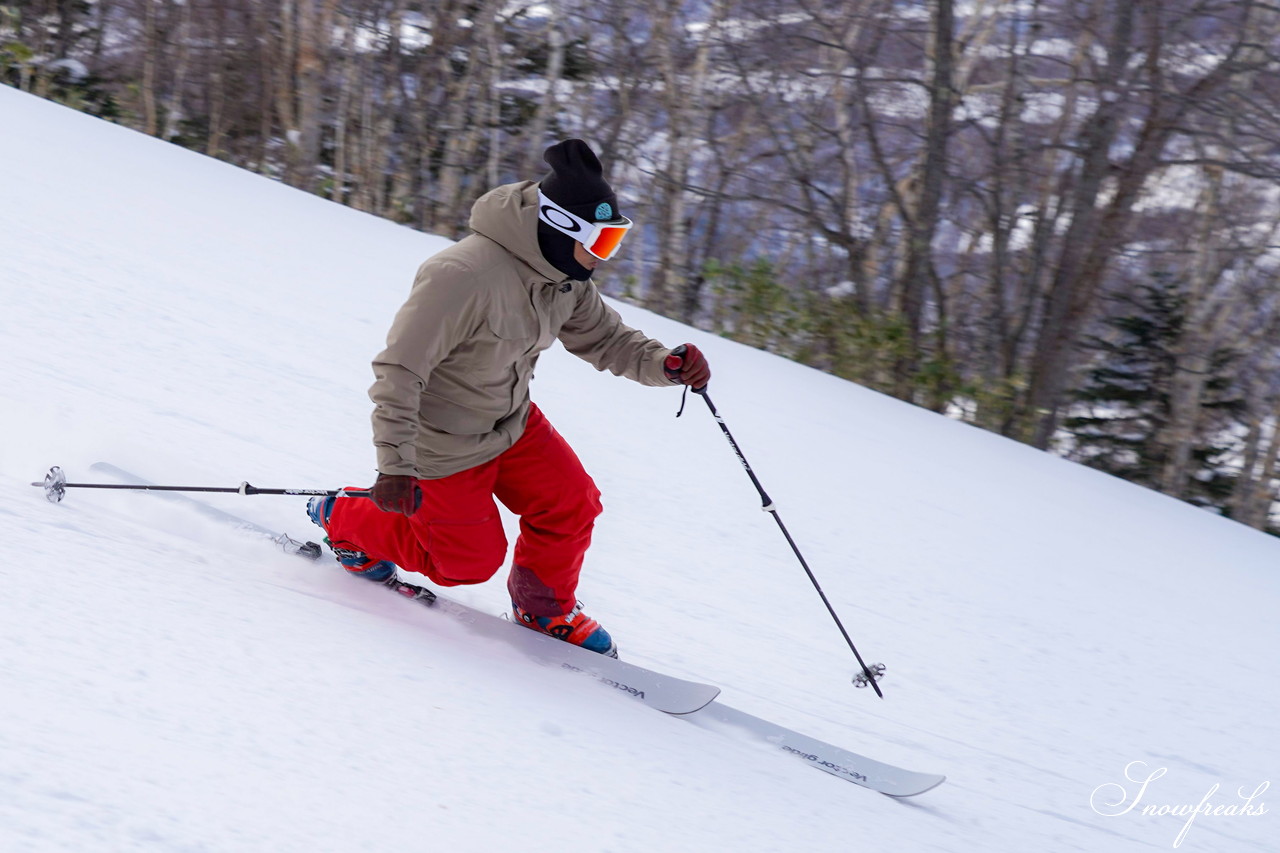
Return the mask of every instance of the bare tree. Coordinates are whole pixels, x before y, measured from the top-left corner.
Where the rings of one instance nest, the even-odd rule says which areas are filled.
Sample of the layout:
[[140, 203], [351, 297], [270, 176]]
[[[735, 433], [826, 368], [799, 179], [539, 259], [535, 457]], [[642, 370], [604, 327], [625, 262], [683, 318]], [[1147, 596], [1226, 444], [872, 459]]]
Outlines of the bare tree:
[[[1211, 105], [1238, 75], [1253, 73], [1262, 61], [1253, 41], [1260, 18], [1277, 14], [1247, 0], [1233, 12], [1224, 10], [1220, 24], [1234, 23], [1220, 47], [1224, 55], [1201, 72], [1178, 55], [1165, 59], [1172, 28], [1185, 22], [1171, 15], [1167, 4], [1145, 1], [1120, 3], [1110, 11], [1111, 27], [1105, 47], [1105, 59], [1097, 69], [1096, 108], [1081, 129], [1077, 156], [1078, 172], [1070, 202], [1070, 219], [1047, 291], [1044, 314], [1032, 362], [1025, 414], [1032, 421], [1031, 442], [1038, 447], [1048, 447], [1057, 425], [1058, 415], [1070, 378], [1075, 342], [1091, 316], [1109, 264], [1131, 228], [1134, 206], [1170, 144], [1194, 113]], [[1116, 159], [1112, 151], [1122, 141], [1129, 153]], [[1195, 6], [1181, 14], [1195, 14]]]

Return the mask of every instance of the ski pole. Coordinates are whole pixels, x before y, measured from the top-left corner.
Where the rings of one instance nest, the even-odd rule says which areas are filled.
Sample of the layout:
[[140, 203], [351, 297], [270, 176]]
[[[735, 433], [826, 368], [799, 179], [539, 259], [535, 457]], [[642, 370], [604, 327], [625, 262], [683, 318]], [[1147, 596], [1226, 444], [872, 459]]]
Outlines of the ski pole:
[[885, 698], [877, 680], [884, 672], [883, 664], [869, 665], [865, 663], [840, 619], [781, 518], [774, 503], [766, 492], [719, 412], [707, 392], [707, 386], [692, 391], [702, 397], [757, 491], [762, 499], [763, 509], [772, 516], [854, 655], [862, 670], [861, 674], [854, 678], [855, 685], [862, 686], [869, 684], [880, 698]]
[[219, 493], [231, 493], [245, 495], [329, 496], [363, 498], [370, 497], [370, 489], [340, 489], [334, 490], [312, 489], [279, 489], [255, 487], [244, 481], [237, 487], [176, 486], [145, 484], [69, 483], [61, 467], [53, 466], [42, 482], [33, 482], [32, 486], [43, 487], [48, 500], [55, 503], [60, 502], [69, 488], [158, 491]]

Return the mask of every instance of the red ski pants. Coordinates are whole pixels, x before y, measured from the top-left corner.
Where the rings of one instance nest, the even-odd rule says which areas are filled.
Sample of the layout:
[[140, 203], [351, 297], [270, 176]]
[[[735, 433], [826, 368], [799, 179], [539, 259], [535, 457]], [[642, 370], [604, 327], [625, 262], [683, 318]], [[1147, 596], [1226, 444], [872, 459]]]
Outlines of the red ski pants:
[[504, 563], [508, 544], [494, 497], [520, 518], [520, 531], [508, 584], [513, 602], [534, 615], [553, 616], [569, 613], [576, 601], [576, 587], [596, 517], [601, 513], [600, 493], [571, 447], [532, 404], [526, 430], [513, 446], [491, 461], [447, 477], [418, 480], [423, 497], [421, 508], [411, 517], [380, 511], [370, 499], [337, 498], [329, 522], [328, 535], [336, 545], [353, 545], [373, 558], [390, 560], [405, 570], [420, 573], [443, 587], [488, 581]]

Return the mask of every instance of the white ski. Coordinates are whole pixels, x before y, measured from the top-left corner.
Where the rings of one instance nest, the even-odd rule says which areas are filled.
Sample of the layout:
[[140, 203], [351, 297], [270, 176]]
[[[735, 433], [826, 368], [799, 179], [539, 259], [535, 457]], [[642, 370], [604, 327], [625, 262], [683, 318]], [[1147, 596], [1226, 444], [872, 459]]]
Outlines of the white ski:
[[758, 739], [774, 745], [780, 751], [805, 761], [808, 765], [842, 779], [892, 797], [903, 798], [924, 793], [944, 783], [946, 776], [912, 771], [874, 760], [751, 715], [716, 701], [699, 713], [686, 718], [697, 725], [714, 730], [722, 730], [728, 727], [749, 732]]
[[[892, 797], [903, 798], [926, 793], [944, 782], [945, 776], [911, 771], [878, 761], [762, 719], [715, 701], [720, 692], [719, 687], [681, 679], [594, 653], [528, 629], [418, 586], [398, 581], [387, 587], [463, 622], [483, 636], [512, 644], [538, 662], [590, 675], [608, 687], [621, 691], [649, 706], [683, 718], [711, 731], [742, 730], [815, 768], [842, 779]], [[323, 549], [314, 542], [301, 542], [177, 492], [151, 492], [168, 499], [182, 502], [202, 513], [250, 534], [265, 537], [286, 551], [318, 560]], [[100, 461], [91, 468], [127, 484], [152, 485], [147, 480], [117, 467]]]
[[466, 624], [468, 628], [486, 639], [497, 639], [515, 647], [535, 661], [569, 671], [586, 674], [608, 687], [618, 690], [658, 710], [677, 716], [697, 712], [714, 700], [721, 690], [717, 687], [664, 674], [624, 661], [604, 656], [529, 629], [413, 584], [396, 581], [388, 586]]

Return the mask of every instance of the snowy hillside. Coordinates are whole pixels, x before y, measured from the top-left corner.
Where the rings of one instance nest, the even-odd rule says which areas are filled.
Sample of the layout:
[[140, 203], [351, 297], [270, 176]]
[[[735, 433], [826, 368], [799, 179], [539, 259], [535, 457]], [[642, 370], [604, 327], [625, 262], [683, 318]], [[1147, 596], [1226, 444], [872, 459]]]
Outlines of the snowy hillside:
[[[478, 641], [460, 624], [322, 565], [288, 557], [156, 495], [77, 491], [55, 506], [29, 485], [57, 463], [75, 480], [96, 479], [88, 466], [103, 459], [162, 483], [328, 487], [372, 481], [367, 366], [422, 259], [445, 243], [0, 86], [0, 515], [6, 554], [0, 573], [0, 851], [497, 851], [1147, 851], [1274, 852], [1280, 833], [1268, 791], [1243, 799], [1280, 775], [1280, 542], [1158, 495], [795, 365], [621, 304], [626, 319], [671, 345], [692, 339], [709, 354], [714, 398], [866, 658], [888, 663], [884, 700], [850, 686], [853, 659], [699, 399], [677, 420], [678, 393], [602, 375], [557, 348], [541, 360], [533, 395], [603, 488], [605, 506], [579, 594], [633, 662], [721, 686], [723, 703], [887, 762], [949, 776], [945, 785], [912, 800], [890, 800], [759, 745], [649, 710], [586, 679], [534, 667], [505, 645]], [[228, 496], [208, 502], [270, 526], [316, 539], [300, 498]], [[501, 582], [456, 591], [456, 598], [494, 613], [508, 605]], [[1141, 786], [1124, 775], [1153, 778], [1135, 809], [1120, 815]], [[1172, 815], [1203, 802], [1219, 814]]]

